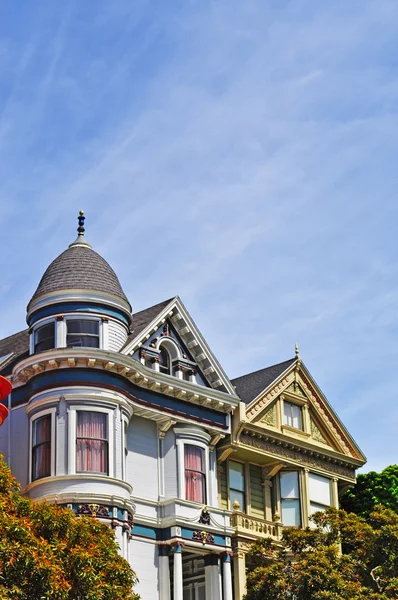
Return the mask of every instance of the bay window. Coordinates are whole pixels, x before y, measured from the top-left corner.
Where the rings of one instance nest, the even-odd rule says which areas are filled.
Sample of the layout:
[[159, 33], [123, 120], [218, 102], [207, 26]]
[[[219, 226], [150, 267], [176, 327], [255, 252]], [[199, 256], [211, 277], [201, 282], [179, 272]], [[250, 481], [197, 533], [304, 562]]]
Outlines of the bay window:
[[41, 326], [34, 330], [34, 353], [37, 353], [52, 349], [54, 349], [55, 345], [55, 327], [54, 322], [51, 322]]
[[280, 472], [280, 494], [281, 498], [282, 520], [283, 525], [288, 526], [301, 526], [300, 488], [299, 487], [299, 477], [297, 471]]
[[184, 460], [185, 482], [185, 499], [205, 504], [206, 502], [206, 486], [205, 463], [204, 451], [200, 446], [184, 444]]
[[290, 402], [285, 401], [283, 402], [284, 414], [283, 416], [284, 420], [284, 425], [294, 428], [302, 430], [302, 411], [301, 407], [295, 404]]
[[232, 510], [234, 502], [238, 501], [240, 505], [240, 510], [245, 513], [245, 487], [244, 468], [244, 464], [237, 462], [233, 461], [229, 461], [229, 491], [230, 509]]
[[318, 475], [314, 473], [309, 473], [308, 477], [309, 491], [310, 509], [309, 514], [311, 515], [319, 511], [323, 511], [331, 505], [331, 482], [329, 478]]
[[52, 426], [51, 415], [47, 414], [34, 420], [32, 423], [32, 466], [31, 480], [34, 481], [41, 478], [51, 476], [51, 432]]
[[98, 320], [92, 319], [67, 319], [66, 320], [67, 333], [66, 334], [66, 347], [89, 347], [100, 348], [100, 324]]
[[108, 458], [108, 439], [107, 414], [100, 412], [77, 411], [76, 436], [76, 472], [87, 472], [104, 474], [109, 475]]

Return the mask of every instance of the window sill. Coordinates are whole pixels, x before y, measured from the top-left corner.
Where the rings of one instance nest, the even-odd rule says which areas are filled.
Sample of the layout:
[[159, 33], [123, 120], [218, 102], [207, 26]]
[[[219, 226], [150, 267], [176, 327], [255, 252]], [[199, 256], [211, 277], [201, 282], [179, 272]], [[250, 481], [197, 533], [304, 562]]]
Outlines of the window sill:
[[282, 425], [282, 432], [290, 435], [293, 434], [298, 435], [304, 438], [310, 438], [311, 434], [304, 431], [300, 429], [296, 428], [286, 425]]

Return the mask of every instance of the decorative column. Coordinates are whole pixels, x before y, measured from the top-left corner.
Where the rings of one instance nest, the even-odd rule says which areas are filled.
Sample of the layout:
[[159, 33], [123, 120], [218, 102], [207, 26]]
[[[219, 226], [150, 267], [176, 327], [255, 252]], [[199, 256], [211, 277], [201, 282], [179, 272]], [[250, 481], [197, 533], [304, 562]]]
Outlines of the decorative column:
[[233, 600], [232, 583], [231, 563], [231, 559], [232, 553], [225, 553], [223, 556], [223, 600]]
[[174, 546], [174, 558], [173, 581], [173, 600], [183, 600], [183, 582], [182, 559], [182, 553], [183, 543], [177, 542]]
[[331, 481], [332, 487], [332, 505], [337, 509], [339, 509], [339, 502], [338, 483], [338, 478], [334, 477], [333, 477]]
[[170, 591], [170, 576], [169, 553], [170, 547], [164, 544], [159, 546], [159, 570], [158, 574], [159, 580], [159, 587], [160, 597], [163, 600], [171, 600]]
[[265, 510], [265, 518], [268, 522], [273, 520], [272, 509], [272, 503], [271, 494], [272, 482], [270, 478], [266, 477], [266, 474], [263, 481], [264, 494]]
[[309, 512], [310, 507], [309, 496], [309, 469], [305, 466], [301, 472], [301, 486], [302, 500], [301, 504], [302, 508], [301, 507], [302, 513], [302, 526], [305, 527], [309, 526]]
[[240, 548], [235, 548], [233, 564], [234, 568], [234, 594], [235, 600], [241, 600], [246, 593], [246, 575], [245, 556], [245, 552]]
[[221, 595], [219, 575], [219, 560], [217, 555], [213, 554], [209, 554], [204, 557], [205, 565], [205, 585], [206, 599], [208, 598], [212, 600], [222, 600]]

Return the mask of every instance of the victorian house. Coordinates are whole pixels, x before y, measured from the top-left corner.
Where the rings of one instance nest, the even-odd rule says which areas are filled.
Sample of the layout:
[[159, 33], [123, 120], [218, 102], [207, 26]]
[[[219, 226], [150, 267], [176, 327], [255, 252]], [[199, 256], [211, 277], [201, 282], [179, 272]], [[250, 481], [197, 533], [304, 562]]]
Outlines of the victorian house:
[[113, 528], [122, 553], [140, 577], [138, 591], [144, 600], [241, 600], [245, 589], [245, 555], [252, 540], [269, 535], [278, 541], [283, 527], [307, 526], [309, 514], [337, 502], [339, 493], [355, 481], [355, 469], [364, 463], [364, 457], [328, 403], [298, 355], [289, 361], [230, 381], [178, 296], [134, 314], [115, 273], [106, 261], [94, 251], [84, 237], [84, 215], [80, 213], [77, 239], [48, 266], [27, 307], [27, 329], [0, 341], [0, 373], [10, 379], [14, 388], [5, 402], [11, 413], [0, 431], [0, 449], [26, 494], [35, 501], [53, 502], [98, 519]]

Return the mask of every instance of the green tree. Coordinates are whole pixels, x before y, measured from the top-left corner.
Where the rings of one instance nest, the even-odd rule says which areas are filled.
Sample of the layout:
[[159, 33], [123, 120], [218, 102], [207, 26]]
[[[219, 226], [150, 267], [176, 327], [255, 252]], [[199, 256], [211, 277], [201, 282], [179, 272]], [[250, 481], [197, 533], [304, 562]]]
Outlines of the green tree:
[[384, 469], [381, 473], [373, 471], [365, 474], [359, 474], [355, 486], [346, 492], [341, 499], [341, 508], [349, 512], [353, 512], [359, 515], [365, 516], [369, 515], [376, 505], [381, 504], [390, 509], [398, 513], [398, 465], [392, 465]]
[[35, 504], [21, 495], [19, 485], [0, 455], [0, 599], [26, 600], [138, 600], [139, 596], [132, 591], [137, 578], [129, 565], [118, 553], [118, 549], [113, 532], [106, 526], [95, 519], [76, 517], [72, 511], [49, 504]]
[[[272, 540], [258, 541], [252, 546], [249, 554], [251, 558], [247, 581], [248, 589], [246, 600], [386, 600], [398, 598], [398, 514], [379, 505], [370, 515], [367, 521], [355, 514], [331, 508], [324, 513], [318, 513], [311, 517], [316, 527], [303, 530], [295, 529], [285, 529], [281, 543], [277, 545]], [[344, 545], [344, 553], [340, 553], [340, 544]]]

